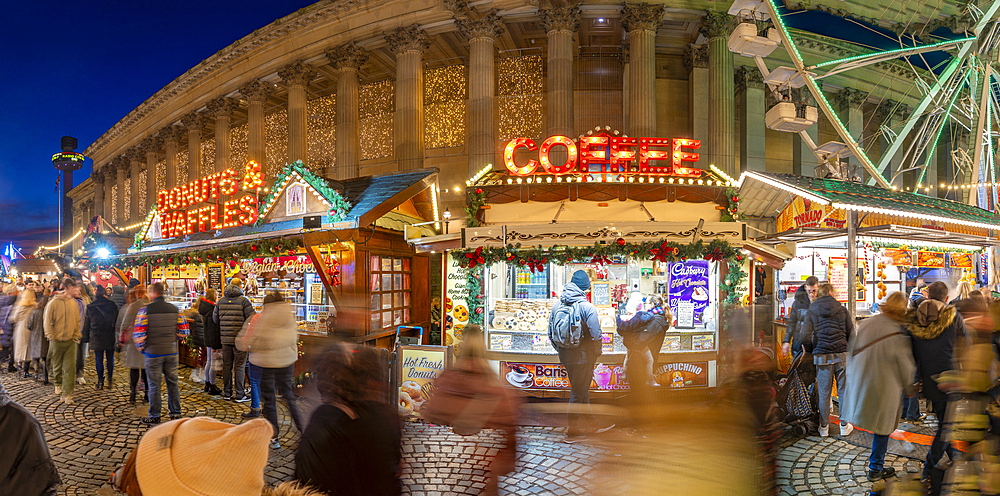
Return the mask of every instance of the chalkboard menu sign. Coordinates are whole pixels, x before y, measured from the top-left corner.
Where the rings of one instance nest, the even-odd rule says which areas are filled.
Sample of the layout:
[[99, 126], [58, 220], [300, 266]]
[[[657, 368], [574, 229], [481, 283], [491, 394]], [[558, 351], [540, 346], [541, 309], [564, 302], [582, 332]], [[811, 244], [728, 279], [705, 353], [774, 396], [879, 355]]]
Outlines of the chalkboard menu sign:
[[592, 303], [596, 306], [606, 306], [611, 305], [611, 301], [610, 284], [606, 283], [594, 283], [592, 286]]
[[220, 264], [213, 264], [208, 266], [207, 270], [208, 288], [215, 288], [220, 298], [223, 294], [223, 266]]

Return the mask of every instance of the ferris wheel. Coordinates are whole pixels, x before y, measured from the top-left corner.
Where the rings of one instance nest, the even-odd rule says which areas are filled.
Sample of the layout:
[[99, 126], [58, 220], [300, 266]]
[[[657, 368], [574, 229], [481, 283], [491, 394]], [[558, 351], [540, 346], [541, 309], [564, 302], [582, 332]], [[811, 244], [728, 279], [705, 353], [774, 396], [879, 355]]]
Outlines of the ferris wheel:
[[[772, 0], [736, 0], [728, 11], [738, 22], [728, 40], [729, 49], [736, 54], [753, 58], [776, 102], [766, 111], [765, 124], [773, 130], [797, 133], [814, 154], [827, 176], [857, 181], [861, 176], [841, 161], [850, 157], [863, 168], [869, 183], [889, 188], [899, 187], [903, 173], [916, 172], [915, 191], [930, 191], [926, 183], [930, 157], [934, 157], [943, 133], [949, 130], [954, 171], [950, 185], [942, 182], [941, 187], [959, 191], [960, 199], [968, 191], [968, 202], [995, 211], [1000, 205], [994, 155], [994, 142], [1000, 135], [1000, 77], [992, 67], [1000, 40], [997, 17], [1000, 0], [967, 3], [965, 13], [973, 22], [964, 35], [954, 39], [925, 41], [899, 35], [899, 48], [877, 50], [835, 60], [805, 61], [798, 48], [795, 31], [786, 24], [787, 11]], [[919, 94], [919, 103], [907, 117], [892, 127], [882, 125], [878, 134], [886, 145], [877, 161], [871, 159], [834, 110], [819, 83], [823, 78], [896, 59], [902, 60], [912, 71], [913, 90]], [[817, 145], [807, 130], [818, 121], [821, 112], [839, 135], [839, 140]], [[779, 47], [783, 47], [793, 67], [783, 66], [770, 70], [763, 60]], [[923, 54], [947, 50], [949, 57], [934, 67], [927, 64]], [[800, 88], [812, 95], [812, 102], [792, 102], [791, 91]], [[911, 59], [924, 63], [922, 71], [917, 68]], [[966, 140], [954, 139], [963, 135], [969, 136]]]

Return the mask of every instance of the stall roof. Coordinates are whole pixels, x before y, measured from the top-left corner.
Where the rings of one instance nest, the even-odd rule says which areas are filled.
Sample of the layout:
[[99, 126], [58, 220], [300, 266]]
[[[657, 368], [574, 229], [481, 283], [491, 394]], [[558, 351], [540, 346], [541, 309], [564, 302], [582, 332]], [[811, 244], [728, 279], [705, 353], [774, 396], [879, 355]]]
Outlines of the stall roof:
[[[392, 173], [346, 180], [340, 182], [344, 189], [345, 196], [351, 207], [346, 220], [323, 227], [340, 230], [361, 228], [369, 226], [408, 200], [435, 184], [438, 168], [427, 168], [396, 173]], [[268, 223], [254, 226], [238, 226], [218, 231], [193, 233], [183, 238], [174, 238], [149, 242], [145, 244], [140, 252], [164, 252], [178, 250], [185, 250], [224, 243], [235, 243], [260, 238], [269, 238], [299, 234], [302, 234], [302, 219], [295, 219]], [[396, 223], [402, 222], [397, 218], [392, 218]]]
[[[991, 237], [966, 234], [934, 229], [895, 225], [879, 225], [858, 228], [857, 235], [867, 238], [880, 238], [914, 242], [928, 243], [934, 245], [964, 245], [978, 247], [1000, 245], [1000, 240]], [[815, 241], [843, 237], [847, 234], [846, 228], [834, 228], [803, 227], [756, 238], [758, 242], [770, 245], [776, 245], [785, 243]]]
[[795, 175], [747, 171], [740, 177], [740, 212], [752, 218], [775, 218], [795, 196], [800, 196], [813, 202], [841, 209], [917, 218], [932, 221], [961, 224], [987, 229], [1000, 229], [1000, 216], [972, 205], [954, 201], [902, 191], [898, 191], [846, 181]]
[[58, 272], [58, 269], [52, 260], [44, 259], [17, 259], [12, 262], [12, 268], [15, 268], [19, 273], [38, 274]]

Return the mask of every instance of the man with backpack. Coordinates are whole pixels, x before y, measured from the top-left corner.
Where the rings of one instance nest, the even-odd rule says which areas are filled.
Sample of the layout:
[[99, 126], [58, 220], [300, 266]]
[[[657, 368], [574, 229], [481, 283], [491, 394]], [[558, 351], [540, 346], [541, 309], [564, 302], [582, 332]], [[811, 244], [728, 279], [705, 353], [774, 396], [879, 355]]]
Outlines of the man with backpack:
[[586, 293], [591, 289], [590, 277], [582, 270], [577, 270], [561, 294], [559, 303], [552, 310], [549, 321], [549, 337], [560, 358], [560, 362], [567, 370], [570, 387], [568, 422], [569, 426], [565, 442], [572, 444], [586, 439], [590, 435], [608, 431], [613, 425], [597, 429], [593, 415], [584, 412], [589, 410], [589, 392], [595, 365], [601, 353], [602, 340], [600, 322], [596, 307], [588, 301]]

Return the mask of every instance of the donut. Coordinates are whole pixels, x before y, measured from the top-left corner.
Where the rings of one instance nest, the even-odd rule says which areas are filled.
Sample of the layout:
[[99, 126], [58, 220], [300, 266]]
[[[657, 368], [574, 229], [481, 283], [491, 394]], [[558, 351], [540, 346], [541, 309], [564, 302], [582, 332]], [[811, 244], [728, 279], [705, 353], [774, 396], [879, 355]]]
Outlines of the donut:
[[416, 400], [421, 398], [421, 386], [413, 381], [404, 381], [401, 386], [400, 389], [411, 397], [411, 399]]
[[492, 322], [492, 326], [496, 329], [501, 330], [505, 329], [505, 323], [503, 317], [495, 316]]
[[468, 310], [464, 305], [459, 305], [454, 308], [453, 313], [455, 320], [462, 321], [467, 321], [469, 316]]
[[422, 408], [422, 407], [425, 402], [425, 400], [421, 398], [421, 399], [417, 400], [413, 400], [413, 411], [415, 412], [419, 412]]
[[407, 416], [412, 414], [414, 410], [414, 406], [413, 401], [408, 393], [400, 391], [398, 397], [398, 409], [399, 415], [403, 416]]

